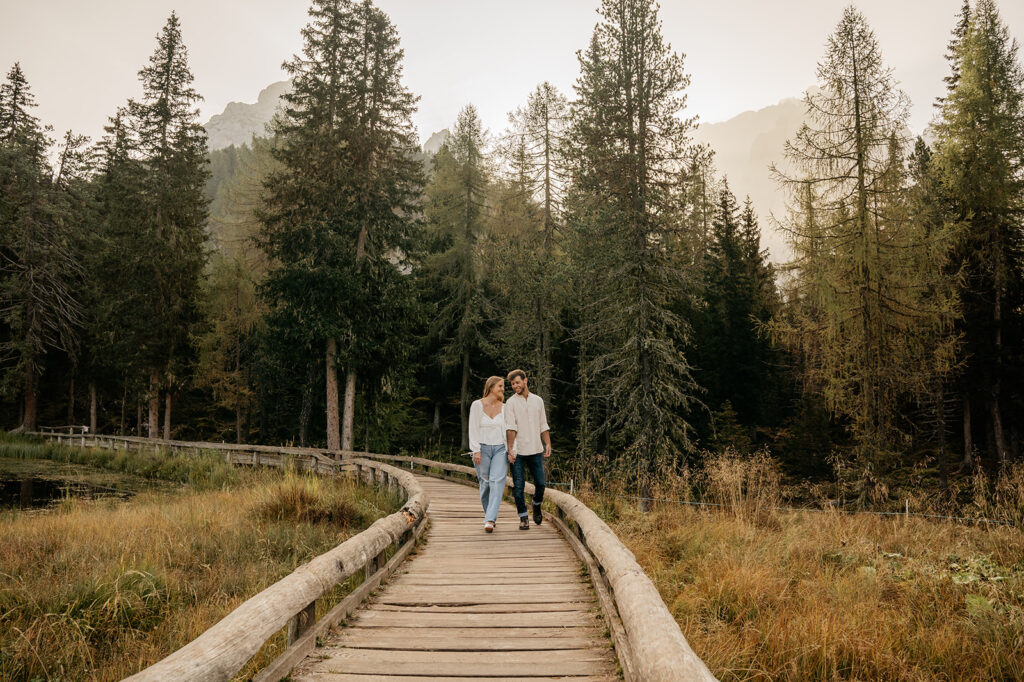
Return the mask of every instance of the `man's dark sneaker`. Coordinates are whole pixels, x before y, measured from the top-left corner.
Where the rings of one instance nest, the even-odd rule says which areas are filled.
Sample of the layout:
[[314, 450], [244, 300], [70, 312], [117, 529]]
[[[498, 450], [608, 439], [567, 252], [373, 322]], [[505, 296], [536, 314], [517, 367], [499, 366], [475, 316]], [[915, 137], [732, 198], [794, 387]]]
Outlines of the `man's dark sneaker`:
[[539, 506], [533, 506], [533, 517], [535, 524], [540, 525], [543, 519], [542, 512], [542, 508]]
[[522, 530], [529, 530], [530, 526], [528, 517], [524, 516], [520, 518], [520, 522], [519, 529]]

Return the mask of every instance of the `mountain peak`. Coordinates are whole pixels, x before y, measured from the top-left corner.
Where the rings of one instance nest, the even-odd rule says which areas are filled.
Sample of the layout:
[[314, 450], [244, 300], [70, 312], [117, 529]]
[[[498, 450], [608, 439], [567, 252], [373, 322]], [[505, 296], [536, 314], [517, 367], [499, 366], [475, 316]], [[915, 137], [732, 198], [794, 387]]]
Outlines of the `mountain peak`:
[[208, 135], [208, 143], [211, 150], [221, 149], [233, 145], [249, 144], [253, 135], [264, 136], [266, 126], [276, 113], [282, 96], [291, 90], [291, 82], [286, 80], [274, 83], [261, 90], [255, 103], [230, 102], [221, 114], [213, 115], [205, 127]]

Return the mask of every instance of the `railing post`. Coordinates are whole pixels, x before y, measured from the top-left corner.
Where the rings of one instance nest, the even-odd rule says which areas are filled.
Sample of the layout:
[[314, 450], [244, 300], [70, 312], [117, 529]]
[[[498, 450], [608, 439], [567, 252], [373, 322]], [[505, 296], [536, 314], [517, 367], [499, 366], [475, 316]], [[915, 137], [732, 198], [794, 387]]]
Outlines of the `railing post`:
[[289, 621], [287, 640], [288, 645], [292, 644], [314, 625], [316, 620], [316, 599], [309, 604]]

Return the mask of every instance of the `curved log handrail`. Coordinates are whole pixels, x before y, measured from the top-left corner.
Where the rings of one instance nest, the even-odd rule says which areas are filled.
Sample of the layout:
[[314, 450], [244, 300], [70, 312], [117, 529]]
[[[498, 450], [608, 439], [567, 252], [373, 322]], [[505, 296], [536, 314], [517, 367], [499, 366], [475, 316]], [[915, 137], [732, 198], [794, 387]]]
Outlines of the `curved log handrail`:
[[[307, 563], [242, 604], [190, 643], [153, 665], [127, 679], [138, 682], [174, 679], [201, 680], [228, 680], [241, 669], [266, 641], [301, 614], [315, 613], [315, 602], [338, 584], [378, 559], [389, 546], [397, 544], [423, 522], [430, 499], [411, 473], [379, 462], [357, 458], [351, 464], [381, 473], [398, 483], [410, 495], [401, 510], [377, 521], [367, 529]], [[293, 628], [304, 632], [312, 626], [312, 621]], [[290, 639], [296, 639], [298, 635], [292, 631]]]
[[[314, 449], [164, 441], [127, 437], [58, 433], [50, 431], [30, 434], [74, 446], [111, 446], [115, 444], [164, 447], [178, 451], [226, 451], [228, 462], [282, 467], [290, 456], [305, 469], [321, 473], [335, 473], [344, 470], [388, 486], [399, 485], [407, 495], [402, 509], [384, 518], [325, 553], [318, 556], [248, 600], [188, 644], [158, 662], [127, 679], [140, 682], [173, 679], [202, 680], [228, 680], [242, 668], [270, 638], [287, 625], [289, 647], [256, 678], [263, 680], [280, 680], [315, 644], [316, 636], [343, 618], [404, 560], [425, 524], [429, 498], [412, 473], [381, 462], [351, 456], [340, 462]], [[365, 571], [364, 582], [316, 623], [316, 601], [360, 570]], [[387, 550], [394, 545], [396, 553], [387, 562]]]
[[[602, 579], [610, 592], [629, 645], [616, 647], [626, 680], [642, 680], [646, 682], [710, 681], [717, 680], [690, 646], [654, 585], [637, 562], [633, 554], [598, 515], [573, 496], [563, 492], [548, 488], [544, 497], [556, 506], [563, 521], [575, 527], [575, 535], [596, 562]], [[384, 461], [403, 462], [424, 468], [470, 477], [475, 485], [476, 471], [471, 467], [434, 461], [424, 458], [383, 455], [366, 455]], [[446, 477], [466, 483], [466, 478]], [[532, 485], [527, 484], [527, 491], [532, 493]]]

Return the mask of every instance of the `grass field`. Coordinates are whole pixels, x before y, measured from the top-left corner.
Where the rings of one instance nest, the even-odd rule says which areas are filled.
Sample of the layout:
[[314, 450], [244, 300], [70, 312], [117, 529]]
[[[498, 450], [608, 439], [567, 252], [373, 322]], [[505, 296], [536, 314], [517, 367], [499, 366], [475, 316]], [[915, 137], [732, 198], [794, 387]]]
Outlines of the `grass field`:
[[[115, 680], [136, 672], [190, 641], [242, 602], [307, 561], [344, 540], [399, 506], [389, 495], [342, 480], [312, 478], [292, 473], [219, 471], [212, 462], [198, 462], [193, 472], [182, 462], [166, 467], [167, 477], [181, 482], [173, 490], [143, 491], [128, 501], [106, 500], [91, 502], [65, 500], [46, 512], [3, 512], [0, 524], [0, 680], [61, 679]], [[267, 645], [245, 672], [257, 669], [284, 645], [281, 636]], [[9, 443], [0, 444], [0, 456], [10, 454]], [[336, 591], [335, 599], [346, 591], [347, 585]], [[223, 479], [217, 488], [211, 482]]]
[[651, 577], [693, 648], [721, 680], [1024, 680], [1024, 532], [1015, 527], [968, 525], [914, 518], [780, 511], [772, 510], [773, 493], [763, 477], [747, 476], [744, 486], [719, 481], [717, 500], [725, 505], [716, 511], [663, 503], [644, 513], [625, 500], [583, 493], [584, 499], [602, 514]]

